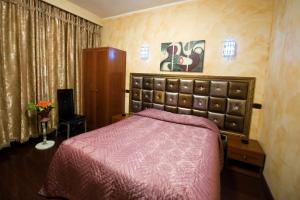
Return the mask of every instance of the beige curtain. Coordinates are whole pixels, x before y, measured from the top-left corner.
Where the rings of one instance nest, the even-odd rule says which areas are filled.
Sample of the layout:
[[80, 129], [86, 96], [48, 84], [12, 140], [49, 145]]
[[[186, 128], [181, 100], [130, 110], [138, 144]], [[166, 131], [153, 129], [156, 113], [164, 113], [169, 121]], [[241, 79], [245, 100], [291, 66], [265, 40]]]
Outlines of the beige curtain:
[[[39, 134], [37, 128], [37, 118], [35, 114], [26, 112], [26, 107], [29, 102], [36, 102], [43, 99], [48, 99], [56, 104], [56, 91], [60, 88], [73, 88], [76, 102], [75, 109], [77, 113], [82, 113], [82, 82], [82, 58], [81, 53], [82, 49], [92, 47], [100, 47], [100, 31], [101, 27], [79, 17], [38, 0], [0, 0], [0, 96], [0, 149], [5, 146], [8, 146], [11, 141], [18, 141], [22, 142], [26, 141], [31, 137], [37, 137]], [[51, 126], [56, 128], [57, 120], [57, 108], [51, 111]]]

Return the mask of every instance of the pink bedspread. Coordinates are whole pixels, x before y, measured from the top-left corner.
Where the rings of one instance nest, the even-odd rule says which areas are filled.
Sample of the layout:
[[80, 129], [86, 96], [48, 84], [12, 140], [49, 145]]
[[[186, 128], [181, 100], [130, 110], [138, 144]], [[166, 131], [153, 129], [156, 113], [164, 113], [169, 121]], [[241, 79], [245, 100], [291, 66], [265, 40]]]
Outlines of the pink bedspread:
[[219, 142], [219, 132], [216, 126], [207, 119], [188, 115], [181, 115], [153, 109], [148, 109], [115, 124], [73, 137], [63, 142], [57, 151], [50, 165], [46, 181], [39, 193], [49, 197], [64, 197], [70, 199], [86, 200], [105, 199], [193, 199], [201, 200], [220, 199], [220, 173], [222, 161], [222, 149]]

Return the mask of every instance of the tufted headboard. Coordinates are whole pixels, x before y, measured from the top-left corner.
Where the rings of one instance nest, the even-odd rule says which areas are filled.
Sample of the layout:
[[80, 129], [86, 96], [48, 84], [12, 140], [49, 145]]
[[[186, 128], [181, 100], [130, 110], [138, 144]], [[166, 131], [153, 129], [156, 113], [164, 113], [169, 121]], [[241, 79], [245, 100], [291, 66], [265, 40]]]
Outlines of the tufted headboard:
[[205, 117], [215, 122], [223, 134], [232, 134], [247, 138], [249, 134], [254, 93], [255, 81], [255, 77], [238, 77], [216, 76], [180, 75], [158, 74], [130, 73], [130, 103], [129, 108], [130, 112], [138, 112], [146, 108], [154, 108], [176, 113], [185, 114], [190, 114]]

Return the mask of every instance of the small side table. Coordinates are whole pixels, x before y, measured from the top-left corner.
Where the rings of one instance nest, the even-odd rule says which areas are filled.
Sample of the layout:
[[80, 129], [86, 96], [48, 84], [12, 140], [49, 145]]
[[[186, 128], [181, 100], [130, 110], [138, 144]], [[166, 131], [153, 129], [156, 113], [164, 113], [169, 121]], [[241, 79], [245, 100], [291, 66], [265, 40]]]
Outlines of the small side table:
[[263, 150], [259, 144], [258, 141], [254, 140], [249, 140], [249, 144], [243, 144], [240, 139], [229, 139], [228, 141], [227, 152], [227, 157], [226, 162], [227, 168], [250, 176], [259, 178], [261, 177], [264, 166], [265, 158], [265, 154]]
[[50, 119], [48, 118], [44, 118], [40, 120], [41, 128], [42, 126], [43, 137], [43, 141], [37, 144], [36, 144], [35, 148], [39, 150], [45, 150], [50, 148], [54, 146], [55, 142], [55, 141], [49, 140], [48, 141], [46, 136], [47, 132], [47, 124]]
[[131, 114], [125, 113], [123, 114], [121, 114], [113, 115], [111, 119], [111, 122], [114, 123], [124, 119], [126, 119], [126, 118], [131, 116]]

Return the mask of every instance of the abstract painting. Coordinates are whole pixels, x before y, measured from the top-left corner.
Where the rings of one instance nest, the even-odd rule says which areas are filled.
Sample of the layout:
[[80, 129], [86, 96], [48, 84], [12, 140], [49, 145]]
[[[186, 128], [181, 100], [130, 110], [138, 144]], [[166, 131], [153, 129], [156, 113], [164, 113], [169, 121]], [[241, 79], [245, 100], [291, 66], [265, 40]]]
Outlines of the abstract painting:
[[168, 43], [162, 43], [161, 46], [162, 60], [160, 64], [160, 70], [163, 71], [170, 71], [193, 72], [203, 72], [203, 66], [205, 47], [205, 40], [199, 40], [197, 41], [182, 42]]

